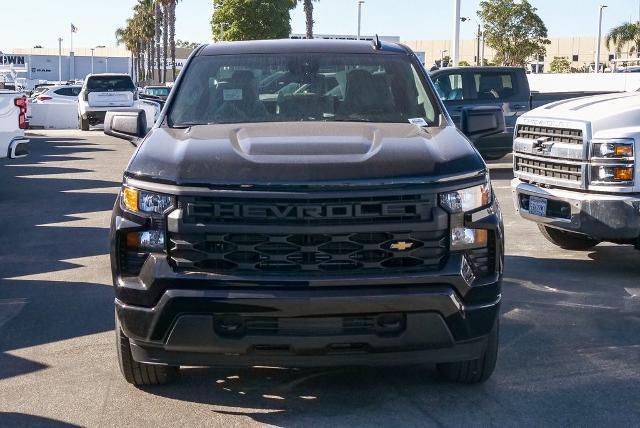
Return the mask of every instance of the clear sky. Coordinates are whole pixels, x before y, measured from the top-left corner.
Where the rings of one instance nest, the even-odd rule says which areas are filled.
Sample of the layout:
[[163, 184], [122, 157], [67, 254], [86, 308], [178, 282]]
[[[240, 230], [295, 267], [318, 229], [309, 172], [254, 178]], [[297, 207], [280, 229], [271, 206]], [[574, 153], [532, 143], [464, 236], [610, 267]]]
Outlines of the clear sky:
[[[4, 4], [0, 24], [0, 51], [9, 52], [15, 47], [31, 47], [38, 44], [47, 47], [57, 47], [58, 36], [64, 37], [64, 45], [68, 47], [70, 22], [80, 29], [74, 36], [74, 47], [90, 47], [98, 45], [115, 46], [114, 30], [130, 16], [135, 0], [26, 0], [22, 3], [9, 0], [0, 0]], [[445, 39], [451, 37], [453, 0], [367, 0], [363, 7], [362, 34], [398, 35], [403, 39]], [[625, 21], [638, 20], [640, 0], [530, 0], [548, 27], [550, 37], [563, 36], [588, 36], [597, 34], [598, 5], [602, 3], [608, 4], [603, 20], [603, 32]], [[357, 0], [321, 0], [315, 4], [315, 32], [322, 33], [355, 34], [357, 30]], [[182, 0], [177, 7], [177, 19], [176, 38], [197, 42], [206, 42], [210, 40], [210, 19], [212, 8], [212, 0]], [[295, 33], [304, 33], [304, 16], [301, 4], [292, 14], [292, 28]], [[480, 0], [462, 0], [462, 15], [474, 17]], [[471, 38], [476, 24], [468, 22], [461, 24], [463, 38]]]

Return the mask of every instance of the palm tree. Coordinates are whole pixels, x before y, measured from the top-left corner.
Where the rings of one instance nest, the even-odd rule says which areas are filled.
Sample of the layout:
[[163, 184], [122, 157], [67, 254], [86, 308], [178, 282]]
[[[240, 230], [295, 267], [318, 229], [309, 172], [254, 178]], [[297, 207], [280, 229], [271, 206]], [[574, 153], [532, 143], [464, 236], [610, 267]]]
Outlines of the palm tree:
[[162, 83], [166, 83], [166, 68], [168, 60], [168, 42], [169, 24], [170, 14], [169, 12], [170, 4], [176, 0], [159, 0], [162, 2], [163, 16], [163, 22], [162, 20], [163, 27], [162, 31], [163, 47], [163, 60], [164, 66], [162, 72]]
[[314, 23], [313, 16], [313, 11], [314, 7], [312, 2], [317, 0], [298, 0], [303, 2], [303, 9], [305, 13], [306, 19], [306, 39], [313, 39], [313, 27]]
[[176, 78], [176, 56], [175, 52], [176, 48], [175, 37], [175, 26], [176, 18], [175, 13], [176, 5], [179, 0], [170, 0], [169, 11], [170, 13], [168, 18], [169, 20], [169, 40], [171, 53], [172, 67], [172, 72], [173, 82]]
[[161, 27], [164, 20], [162, 12], [161, 0], [154, 0], [155, 23], [155, 47], [157, 64], [158, 78], [160, 82], [162, 78], [161, 73], [161, 58], [160, 54], [161, 50], [161, 43], [162, 31]]
[[155, 35], [155, 13], [154, 0], [138, 0], [138, 2], [134, 8], [135, 13], [134, 18], [138, 25], [138, 30], [144, 58], [144, 53], [146, 53], [146, 61], [143, 61], [142, 68], [145, 79], [151, 79], [153, 75], [153, 43]]
[[133, 32], [133, 23], [131, 19], [127, 19], [127, 25], [123, 28], [121, 27], [117, 29], [115, 33], [117, 45], [124, 44], [127, 49], [131, 54], [131, 75], [133, 76], [136, 69], [136, 58], [134, 54], [136, 49], [136, 45], [135, 38]]
[[629, 53], [635, 50], [640, 57], [640, 22], [634, 23], [628, 23], [624, 23], [617, 27], [612, 28], [606, 36], [605, 41], [607, 47], [609, 50], [612, 44], [615, 46], [617, 54], [621, 52], [625, 45], [633, 43], [630, 47]]

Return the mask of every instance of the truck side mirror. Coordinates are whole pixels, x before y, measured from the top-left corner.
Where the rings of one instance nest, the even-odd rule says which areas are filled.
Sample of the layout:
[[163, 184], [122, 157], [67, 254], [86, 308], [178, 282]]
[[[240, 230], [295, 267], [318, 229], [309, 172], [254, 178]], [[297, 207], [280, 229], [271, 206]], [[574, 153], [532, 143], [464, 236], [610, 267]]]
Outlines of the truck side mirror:
[[133, 142], [144, 137], [147, 132], [146, 114], [144, 110], [140, 109], [125, 109], [127, 110], [107, 111], [104, 122], [104, 134], [127, 140]]
[[478, 106], [476, 107], [464, 108], [461, 113], [461, 119], [460, 130], [469, 138], [477, 138], [505, 132], [505, 123], [504, 114], [502, 108], [498, 106]]

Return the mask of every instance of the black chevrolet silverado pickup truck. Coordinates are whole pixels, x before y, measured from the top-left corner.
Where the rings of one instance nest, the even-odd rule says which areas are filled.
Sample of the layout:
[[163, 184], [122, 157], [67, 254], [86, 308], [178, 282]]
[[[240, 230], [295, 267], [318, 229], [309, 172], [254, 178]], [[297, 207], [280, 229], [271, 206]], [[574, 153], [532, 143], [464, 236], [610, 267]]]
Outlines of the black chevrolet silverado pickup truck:
[[[501, 213], [492, 192], [487, 166], [462, 132], [455, 127], [415, 54], [402, 45], [376, 42], [308, 40], [219, 43], [194, 50], [155, 125], [149, 130], [141, 110], [107, 112], [104, 132], [139, 145], [124, 174], [123, 186], [114, 207], [111, 229], [111, 263], [115, 289], [116, 329], [119, 364], [126, 380], [136, 385], [160, 384], [174, 378], [180, 366], [270, 366], [385, 365], [434, 363], [446, 379], [466, 383], [484, 382], [493, 372], [497, 356], [504, 240]], [[500, 108], [487, 107], [464, 110], [460, 129], [472, 138], [504, 131], [504, 119]]]

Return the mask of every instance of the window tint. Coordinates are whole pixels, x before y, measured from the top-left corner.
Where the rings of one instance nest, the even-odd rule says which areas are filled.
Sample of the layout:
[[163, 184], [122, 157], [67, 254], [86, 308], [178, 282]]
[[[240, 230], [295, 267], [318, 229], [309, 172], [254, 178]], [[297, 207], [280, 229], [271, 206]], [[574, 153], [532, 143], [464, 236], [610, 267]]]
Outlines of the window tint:
[[64, 87], [58, 89], [53, 92], [57, 94], [57, 95], [73, 97], [78, 95], [80, 92], [81, 88], [79, 87]]
[[89, 78], [87, 85], [87, 89], [90, 91], [102, 92], [125, 91], [134, 91], [135, 89], [133, 82], [129, 76], [94, 76]]
[[431, 125], [435, 119], [433, 104], [421, 80], [421, 74], [408, 59], [399, 55], [377, 55], [363, 54], [339, 55], [306, 53], [301, 54], [237, 55], [204, 56], [194, 58], [190, 64], [169, 114], [169, 122], [173, 127], [189, 124], [310, 121], [353, 121], [406, 123], [409, 119], [423, 118]]
[[440, 98], [444, 101], [464, 100], [463, 83], [463, 78], [462, 74], [450, 74], [437, 77], [434, 81], [436, 90]]
[[514, 84], [515, 80], [512, 73], [475, 73], [474, 77], [477, 94], [477, 98], [481, 100], [490, 100], [503, 99], [511, 97], [517, 92]]

